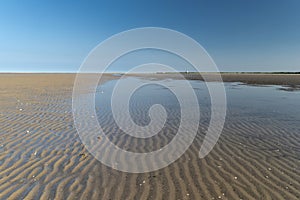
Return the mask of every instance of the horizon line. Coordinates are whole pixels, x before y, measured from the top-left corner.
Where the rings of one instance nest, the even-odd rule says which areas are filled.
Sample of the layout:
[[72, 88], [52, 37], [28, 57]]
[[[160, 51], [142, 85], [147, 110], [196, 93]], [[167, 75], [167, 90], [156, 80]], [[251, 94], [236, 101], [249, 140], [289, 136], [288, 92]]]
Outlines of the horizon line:
[[[290, 74], [300, 74], [300, 71], [222, 71], [218, 72], [210, 71], [205, 71], [201, 72], [193, 71], [187, 72], [183, 71], [173, 72], [172, 71], [168, 72], [163, 71], [163, 72], [158, 71], [156, 72], [141, 72], [131, 73], [123, 72], [119, 71], [121, 72], [104, 72], [101, 74], [162, 74], [167, 73], [165, 74], [176, 73], [220, 73], [250, 73], [248, 74], [255, 73], [279, 73], [285, 74], [283, 73]], [[59, 71], [24, 71], [26, 72], [16, 71], [11, 72], [5, 71], [0, 71], [0, 74], [84, 74], [97, 73], [101, 73], [99, 72], [81, 72], [65, 71], [67, 72]]]

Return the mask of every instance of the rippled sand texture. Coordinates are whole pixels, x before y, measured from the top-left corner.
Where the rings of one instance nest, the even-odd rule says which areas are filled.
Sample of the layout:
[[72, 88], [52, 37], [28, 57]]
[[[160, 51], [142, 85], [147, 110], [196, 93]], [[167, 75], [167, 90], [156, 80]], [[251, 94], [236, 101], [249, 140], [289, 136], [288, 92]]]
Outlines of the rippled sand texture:
[[[0, 80], [0, 124], [0, 199], [292, 199], [300, 199], [300, 138], [299, 115], [279, 112], [269, 113], [263, 113], [253, 104], [236, 106], [235, 102], [229, 98], [229, 109], [224, 130], [217, 144], [209, 155], [204, 159], [198, 159], [198, 153], [208, 120], [208, 114], [204, 112], [197, 136], [194, 142], [182, 157], [167, 167], [155, 172], [140, 174], [131, 174], [117, 171], [105, 166], [92, 157], [81, 143], [74, 127], [71, 109], [72, 88], [75, 75], [69, 74], [44, 74], [28, 75], [2, 74]], [[176, 123], [169, 123], [166, 132], [150, 140], [134, 140], [125, 135], [117, 135], [118, 130], [109, 117], [101, 116], [101, 108], [98, 113], [108, 132], [108, 136], [118, 145], [126, 149], [140, 151], [157, 149], [168, 143], [177, 127]], [[300, 104], [286, 99], [287, 104], [296, 104], [294, 109], [295, 113], [300, 113]], [[273, 88], [268, 88], [287, 96], [300, 94], [296, 92], [279, 91]], [[229, 86], [230, 91], [242, 91], [246, 86]], [[106, 74], [105, 81], [117, 78]], [[269, 98], [262, 98], [261, 103], [270, 106], [270, 102], [262, 101]], [[142, 106], [137, 101], [133, 106]], [[278, 109], [274, 103], [274, 110]]]

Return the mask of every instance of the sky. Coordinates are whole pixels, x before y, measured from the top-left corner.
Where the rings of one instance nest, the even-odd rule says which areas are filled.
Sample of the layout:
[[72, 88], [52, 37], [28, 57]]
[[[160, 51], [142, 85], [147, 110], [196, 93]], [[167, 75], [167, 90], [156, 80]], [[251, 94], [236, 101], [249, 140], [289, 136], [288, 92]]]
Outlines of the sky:
[[[183, 33], [194, 39], [203, 46], [216, 63], [220, 71], [300, 71], [300, 0], [241, 0], [173, 1], [169, 0], [163, 1], [156, 0], [146, 1], [53, 1], [11, 1], [1, 1], [0, 6], [0, 72], [77, 72], [81, 64], [90, 51], [101, 42], [113, 35], [130, 29], [144, 27], [160, 27], [172, 29]], [[112, 70], [117, 71], [125, 71], [130, 68], [130, 64], [120, 62]]]

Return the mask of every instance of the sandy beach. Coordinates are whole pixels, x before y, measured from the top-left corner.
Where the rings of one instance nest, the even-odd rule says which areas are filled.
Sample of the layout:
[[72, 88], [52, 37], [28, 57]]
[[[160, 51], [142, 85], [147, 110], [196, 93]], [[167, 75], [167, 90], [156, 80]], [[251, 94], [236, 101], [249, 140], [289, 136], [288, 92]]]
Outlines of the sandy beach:
[[[251, 86], [243, 86], [235, 83], [275, 85], [296, 88], [300, 86], [300, 75], [242, 74], [222, 74], [223, 81], [228, 82], [228, 112], [223, 132], [217, 144], [208, 156], [203, 159], [199, 159], [198, 155], [205, 127], [199, 126], [199, 133], [193, 143], [183, 156], [167, 167], [154, 172], [138, 174], [125, 173], [110, 168], [100, 163], [86, 150], [79, 137], [74, 126], [72, 111], [72, 93], [75, 74], [0, 74], [0, 181], [0, 199], [133, 199], [251, 199], [255, 200], [276, 199], [286, 199], [293, 200], [300, 199], [300, 130], [299, 123], [300, 103], [295, 100], [299, 97], [299, 91], [282, 91], [275, 88], [262, 88]], [[135, 140], [122, 140], [122, 136], [114, 139], [120, 146], [136, 149], [152, 145], [155, 149], [167, 143], [171, 138], [171, 134], [162, 136], [153, 140], [141, 142], [142, 146], [138, 146]], [[257, 93], [257, 102], [237, 100], [236, 96], [247, 96], [245, 89]], [[177, 78], [169, 74], [159, 74], [157, 75], [139, 75], [144, 78], [151, 77], [165, 79]], [[100, 84], [119, 78], [108, 73]], [[202, 80], [200, 76], [186, 75], [187, 80]], [[113, 136], [115, 130], [108, 121], [106, 126]], [[261, 112], [260, 105], [266, 105], [268, 110]], [[177, 128], [170, 125], [169, 132]], [[286, 107], [288, 112], [282, 113]], [[204, 125], [206, 119], [204, 113]]]

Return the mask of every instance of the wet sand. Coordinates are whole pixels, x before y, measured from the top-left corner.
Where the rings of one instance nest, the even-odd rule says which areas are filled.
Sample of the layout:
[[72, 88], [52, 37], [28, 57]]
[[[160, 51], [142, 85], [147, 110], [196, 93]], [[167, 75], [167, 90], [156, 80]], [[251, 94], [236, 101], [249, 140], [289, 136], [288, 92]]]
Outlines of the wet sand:
[[[167, 167], [154, 172], [141, 174], [131, 174], [117, 171], [105, 166], [91, 156], [82, 144], [74, 126], [71, 107], [72, 90], [75, 74], [0, 74], [0, 80], [1, 97], [0, 102], [0, 199], [300, 199], [300, 193], [300, 127], [294, 124], [300, 119], [293, 116], [285, 116], [286, 121], [257, 115], [241, 115], [243, 109], [234, 108], [229, 110], [224, 130], [217, 144], [209, 155], [203, 159], [197, 158], [203, 131], [200, 125], [199, 133], [194, 142], [182, 157]], [[300, 75], [232, 75], [228, 74], [223, 76], [224, 81], [239, 82], [254, 84], [271, 84], [290, 86], [299, 86]], [[156, 148], [168, 140], [170, 136], [166, 136], [152, 144]], [[121, 145], [136, 146], [129, 141], [116, 140]], [[154, 75], [155, 78], [177, 78], [172, 75]], [[111, 75], [104, 75], [104, 82], [117, 78]], [[197, 81], [200, 77], [186, 77]]]

